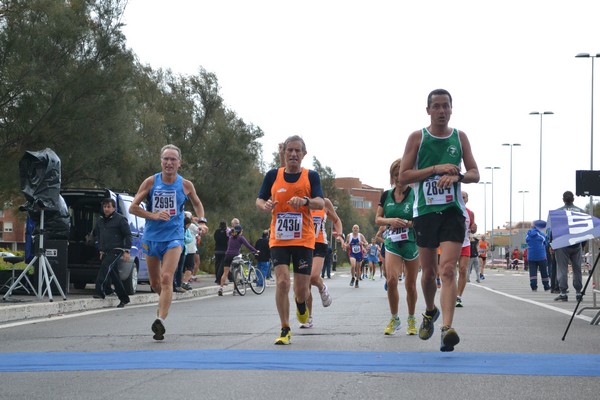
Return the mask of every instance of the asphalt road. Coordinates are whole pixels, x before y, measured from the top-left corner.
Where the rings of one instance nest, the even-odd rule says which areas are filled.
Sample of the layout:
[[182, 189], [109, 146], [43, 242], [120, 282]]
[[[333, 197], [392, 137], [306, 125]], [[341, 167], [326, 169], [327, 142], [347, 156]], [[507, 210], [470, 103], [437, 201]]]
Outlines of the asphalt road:
[[[464, 308], [456, 310], [454, 326], [462, 338], [454, 353], [440, 353], [439, 325], [429, 341], [405, 335], [406, 305], [401, 299], [402, 330], [394, 337], [384, 337], [383, 331], [390, 317], [382, 279], [361, 282], [360, 289], [350, 288], [348, 270], [340, 270], [327, 282], [334, 300], [328, 309], [315, 302], [313, 329], [302, 330], [293, 322], [291, 346], [276, 346], [272, 343], [280, 331], [274, 300], [274, 287], [269, 287], [263, 295], [225, 296], [194, 297], [175, 301], [167, 320], [165, 341], [154, 342], [150, 328], [156, 312], [156, 304], [136, 304], [120, 309], [110, 308], [77, 312], [41, 319], [0, 324], [0, 399], [175, 399], [192, 397], [202, 399], [258, 398], [263, 399], [380, 399], [403, 398], [436, 399], [597, 399], [600, 390], [600, 327], [588, 323], [598, 310], [587, 310], [575, 318], [565, 340], [561, 340], [575, 305], [574, 296], [566, 303], [555, 303], [551, 293], [530, 292], [526, 273], [489, 269], [485, 282], [468, 284], [463, 300]], [[581, 306], [592, 306], [592, 296], [589, 288]], [[420, 314], [425, 307], [420, 297], [416, 308]], [[405, 289], [400, 285], [402, 299]]]

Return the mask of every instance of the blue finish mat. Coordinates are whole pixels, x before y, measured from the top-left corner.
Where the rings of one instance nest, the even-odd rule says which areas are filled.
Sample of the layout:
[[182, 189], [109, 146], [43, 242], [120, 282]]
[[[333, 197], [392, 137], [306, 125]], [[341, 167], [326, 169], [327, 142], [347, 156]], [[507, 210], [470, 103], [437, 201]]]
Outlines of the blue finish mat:
[[75, 352], [49, 352], [5, 353], [1, 355], [0, 372], [80, 371], [109, 370], [183, 369], [198, 370], [269, 370], [292, 371], [374, 372], [478, 374], [568, 376], [600, 376], [600, 354], [537, 354], [515, 353], [489, 353], [393, 352], [306, 351], [248, 350], [178, 350], [174, 351]]

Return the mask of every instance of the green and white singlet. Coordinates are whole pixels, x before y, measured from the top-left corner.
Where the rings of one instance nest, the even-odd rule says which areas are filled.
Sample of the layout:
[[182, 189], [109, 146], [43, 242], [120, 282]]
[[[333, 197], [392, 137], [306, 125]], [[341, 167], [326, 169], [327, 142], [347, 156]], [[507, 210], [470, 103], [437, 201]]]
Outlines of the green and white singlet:
[[[414, 190], [408, 188], [408, 192], [402, 202], [398, 203], [395, 201], [394, 194], [394, 189], [387, 190], [385, 202], [382, 206], [383, 210], [383, 214], [385, 218], [399, 218], [412, 221], [413, 217]], [[401, 236], [401, 240], [415, 241], [415, 236], [414, 229], [410, 228], [399, 228], [394, 230], [390, 228], [388, 231], [388, 235], [386, 241], [386, 247], [388, 244], [388, 240], [390, 239], [390, 235], [396, 235]]]
[[[413, 228], [395, 228], [397, 229], [388, 228], [387, 234], [385, 238], [385, 245], [386, 253], [391, 253], [399, 256], [408, 261], [415, 260], [418, 256], [418, 249], [415, 240], [415, 233]], [[405, 197], [401, 203], [396, 203], [394, 196], [394, 189], [391, 189], [386, 192], [385, 201], [382, 206], [385, 218], [399, 218], [411, 221], [413, 218], [412, 204], [414, 203], [414, 191], [409, 187]]]
[[[413, 207], [413, 217], [415, 217], [434, 212], [440, 212], [455, 207], [462, 211], [461, 205], [462, 201], [460, 186], [460, 182], [455, 182], [449, 188], [443, 189], [438, 188], [437, 184], [441, 176], [437, 174], [430, 176], [423, 181], [416, 182], [413, 187], [415, 191]], [[423, 128], [421, 143], [417, 155], [415, 168], [418, 170], [441, 164], [453, 164], [461, 167], [463, 154], [458, 129], [453, 129], [449, 136], [443, 137], [435, 137], [425, 128]]]

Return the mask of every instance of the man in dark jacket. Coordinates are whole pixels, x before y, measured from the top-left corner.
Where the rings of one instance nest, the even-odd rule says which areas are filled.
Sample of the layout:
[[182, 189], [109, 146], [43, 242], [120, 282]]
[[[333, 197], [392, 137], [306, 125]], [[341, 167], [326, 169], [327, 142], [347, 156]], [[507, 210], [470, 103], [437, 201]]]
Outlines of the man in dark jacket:
[[132, 243], [132, 236], [127, 219], [116, 211], [116, 204], [114, 199], [110, 198], [102, 199], [103, 214], [99, 219], [95, 227], [93, 232], [97, 242], [101, 261], [101, 266], [96, 281], [94, 298], [105, 298], [105, 283], [108, 278], [114, 286], [115, 291], [120, 301], [118, 308], [122, 308], [131, 301], [126, 292], [119, 275], [117, 265], [114, 265], [120, 257], [127, 262], [131, 259], [129, 253]]
[[[257, 259], [257, 264], [262, 273], [265, 278], [269, 278], [270, 264], [270, 259], [269, 236], [269, 230], [265, 229], [262, 234], [262, 237], [256, 241], [255, 247], [259, 252]], [[258, 284], [261, 285], [260, 281]]]

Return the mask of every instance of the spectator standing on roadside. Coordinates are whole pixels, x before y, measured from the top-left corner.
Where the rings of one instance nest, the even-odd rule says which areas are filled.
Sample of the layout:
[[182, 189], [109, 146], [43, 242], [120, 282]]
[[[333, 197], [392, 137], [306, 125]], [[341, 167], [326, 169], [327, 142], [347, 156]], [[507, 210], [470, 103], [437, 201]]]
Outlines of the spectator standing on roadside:
[[[146, 257], [151, 287], [159, 296], [157, 317], [151, 326], [155, 340], [163, 340], [166, 331], [165, 323], [172, 300], [173, 278], [184, 244], [184, 206], [186, 201], [190, 200], [196, 214], [199, 218], [199, 228], [202, 233], [208, 232], [204, 215], [204, 208], [192, 182], [178, 175], [178, 170], [181, 165], [181, 152], [179, 148], [170, 144], [163, 147], [160, 154], [162, 171], [146, 178], [140, 186], [133, 200], [129, 210], [132, 214], [146, 219], [144, 237], [142, 246]], [[149, 199], [147, 209], [141, 208], [141, 202]]]
[[545, 291], [550, 290], [549, 277], [548, 277], [546, 253], [547, 239], [542, 230], [546, 228], [546, 222], [541, 220], [537, 220], [533, 222], [533, 228], [528, 231], [526, 237], [527, 248], [528, 250], [529, 266], [530, 288], [535, 292], [538, 288], [537, 274], [539, 269], [540, 274], [542, 278], [542, 283]]
[[321, 273], [321, 278], [325, 278], [325, 274], [329, 280], [330, 278], [331, 280], [331, 273], [332, 255], [333, 251], [330, 245], [329, 247], [328, 245], [327, 254], [325, 258]]
[[512, 268], [518, 271], [519, 261], [521, 258], [521, 252], [515, 247], [513, 251], [511, 256], [512, 260]]
[[332, 267], [332, 271], [336, 271], [338, 259], [337, 250], [335, 252], [334, 250], [331, 257]]
[[[573, 245], [561, 248], [555, 250], [555, 254], [557, 267], [557, 278], [560, 291], [560, 295], [553, 300], [558, 301], [568, 301], [567, 291], [568, 289], [568, 265], [571, 264], [573, 277], [571, 281], [576, 292], [576, 300], [581, 299], [582, 281], [582, 272], [581, 268], [582, 260], [582, 243], [578, 243]], [[573, 204], [574, 200], [574, 194], [570, 191], [565, 191], [563, 195], [564, 206], [560, 207], [559, 210], [573, 211], [582, 213], [586, 212]]]
[[[269, 236], [269, 230], [265, 229], [262, 234], [262, 237], [257, 240], [254, 247], [258, 250], [259, 253], [257, 257], [257, 265], [258, 269], [262, 272], [265, 279], [268, 279], [270, 268], [270, 259]], [[263, 285], [262, 281], [258, 281], [259, 286]]]
[[191, 218], [191, 212], [189, 217], [184, 217], [184, 223], [186, 230], [184, 238], [185, 248], [185, 256], [183, 268], [183, 274], [181, 286], [184, 290], [193, 290], [190, 284], [190, 280], [195, 267], [195, 257], [197, 254], [196, 236], [194, 233], [195, 231], [197, 235], [197, 228]]
[[227, 249], [228, 239], [229, 239], [227, 225], [225, 221], [221, 221], [218, 229], [214, 232], [213, 236], [215, 243], [214, 253], [215, 267], [215, 283], [220, 284], [221, 280], [222, 270], [223, 267], [222, 264], [225, 253]]
[[120, 257], [127, 262], [130, 260], [130, 250], [132, 243], [132, 236], [127, 219], [116, 211], [116, 203], [114, 199], [110, 198], [106, 198], [101, 201], [103, 213], [97, 222], [93, 234], [97, 241], [100, 256], [101, 264], [96, 281], [94, 298], [105, 298], [105, 287], [107, 278], [114, 285], [114, 289], [120, 301], [117, 307], [122, 308], [131, 301], [126, 292], [119, 275], [117, 265], [112, 265]]

